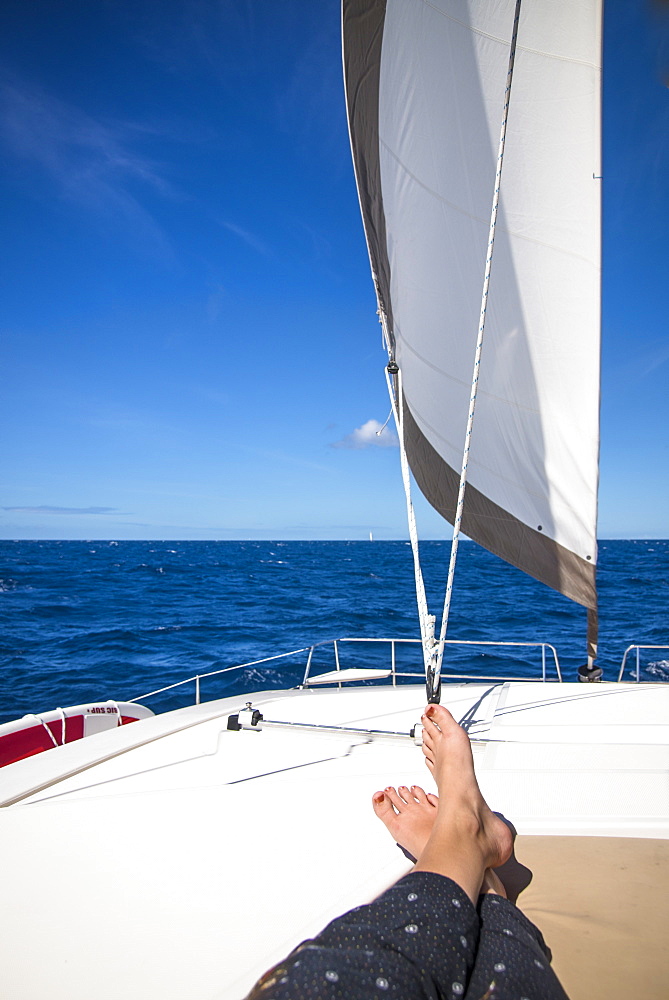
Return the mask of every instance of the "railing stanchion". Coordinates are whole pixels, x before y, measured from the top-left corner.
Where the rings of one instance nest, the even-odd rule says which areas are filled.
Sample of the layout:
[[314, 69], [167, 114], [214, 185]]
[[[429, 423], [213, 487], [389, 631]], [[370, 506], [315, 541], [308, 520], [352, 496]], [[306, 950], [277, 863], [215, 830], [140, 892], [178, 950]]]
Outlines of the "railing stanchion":
[[619, 684], [622, 680], [624, 675], [624, 670], [626, 665], [627, 657], [629, 652], [632, 647], [628, 647], [625, 651], [622, 659], [620, 671], [618, 676], [618, 680]]
[[[340, 666], [339, 653], [338, 641], [334, 640], [333, 644], [335, 657], [336, 669], [339, 672], [341, 668]], [[338, 683], [338, 688], [341, 689], [342, 685], [341, 680]]]
[[396, 646], [394, 638], [391, 642], [391, 659], [392, 679], [393, 687], [396, 687], [397, 683], [396, 676]]
[[627, 647], [623, 655], [620, 670], [618, 676], [618, 682], [622, 681], [624, 677], [624, 673], [629, 653], [634, 650], [636, 654], [636, 660], [635, 665], [631, 670], [633, 678], [637, 683], [641, 683], [640, 672], [640, 649], [648, 650], [653, 649], [660, 650], [669, 649], [669, 645], [665, 644], [634, 644]]
[[309, 676], [312, 659], [313, 654], [314, 650], [314, 646], [309, 647], [309, 652], [305, 671], [302, 683], [302, 686], [306, 685]]
[[200, 675], [196, 675], [195, 680], [195, 704], [198, 705], [200, 704]]

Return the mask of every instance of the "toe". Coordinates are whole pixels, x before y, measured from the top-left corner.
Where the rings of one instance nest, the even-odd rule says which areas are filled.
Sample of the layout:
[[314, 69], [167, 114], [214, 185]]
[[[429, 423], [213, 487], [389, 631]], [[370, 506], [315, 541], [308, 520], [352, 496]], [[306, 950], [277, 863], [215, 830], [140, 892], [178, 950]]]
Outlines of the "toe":
[[441, 729], [445, 727], [453, 726], [455, 720], [450, 711], [440, 704], [429, 704], [425, 710], [425, 716], [435, 725]]
[[376, 791], [372, 797], [372, 803], [374, 811], [377, 817], [385, 823], [389, 822], [394, 818], [395, 814], [392, 803], [387, 794], [383, 791]]
[[435, 807], [438, 805], [438, 797], [431, 793], [426, 793], [424, 789], [421, 786], [415, 785], [411, 787], [411, 792], [415, 800], [420, 804], [424, 806]]
[[[398, 812], [402, 812], [402, 810], [406, 808], [407, 802], [394, 787], [390, 786], [385, 789], [386, 796]], [[404, 790], [408, 793], [408, 789]]]

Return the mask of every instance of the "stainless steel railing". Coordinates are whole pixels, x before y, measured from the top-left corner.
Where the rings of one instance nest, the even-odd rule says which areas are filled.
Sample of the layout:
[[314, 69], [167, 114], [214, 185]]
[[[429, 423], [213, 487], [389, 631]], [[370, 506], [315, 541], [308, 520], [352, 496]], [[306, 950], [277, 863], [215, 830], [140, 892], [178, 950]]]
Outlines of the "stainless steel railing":
[[[314, 651], [326, 647], [332, 647], [335, 668], [332, 681], [340, 687], [347, 682], [346, 671], [342, 668], [341, 645], [346, 644], [361, 643], [390, 644], [390, 669], [385, 675], [391, 677], [393, 686], [397, 686], [397, 678], [413, 678], [417, 683], [425, 679], [422, 665], [415, 671], [397, 670], [397, 647], [402, 645], [421, 646], [421, 639], [344, 637], [336, 640], [326, 640], [288, 652], [258, 659], [191, 676], [130, 699], [129, 702], [142, 702], [149, 698], [190, 684], [194, 685], [195, 696], [194, 703], [201, 704], [201, 680], [279, 661], [307, 653], [305, 669], [300, 687], [309, 687], [311, 683], [318, 683], [317, 678], [322, 675], [312, 673]], [[446, 640], [447, 646], [488, 647], [518, 647], [539, 649], [541, 654], [541, 676], [536, 678], [521, 676], [452, 673], [447, 671], [442, 674], [443, 681], [454, 680], [532, 680], [538, 682], [548, 682], [549, 663], [551, 659], [558, 682], [563, 682], [556, 649], [550, 643], [532, 642], [506, 642], [466, 640]], [[336, 673], [342, 673], [342, 678], [337, 680]]]
[[636, 663], [634, 671], [634, 679], [638, 684], [640, 681], [640, 651], [647, 649], [660, 649], [669, 650], [669, 645], [639, 644], [633, 644], [628, 646], [624, 653], [618, 677], [618, 683], [623, 679], [624, 671], [626, 666], [629, 653], [634, 650], [636, 651]]
[[[401, 644], [421, 645], [421, 639], [387, 638], [374, 638], [346, 637], [333, 641], [336, 671], [340, 671], [339, 645], [343, 643], [391, 643], [391, 666], [390, 675], [395, 686], [397, 677], [414, 677], [419, 680], [424, 677], [424, 671], [401, 672], [396, 669], [396, 645]], [[560, 683], [562, 679], [557, 652], [550, 643], [528, 642], [461, 640], [446, 640], [446, 645], [455, 646], [516, 647], [541, 648], [541, 681], [547, 681], [547, 650], [551, 651], [557, 679]], [[447, 672], [443, 674], [444, 680], [451, 679], [484, 680], [500, 680], [500, 675], [464, 674]], [[311, 653], [303, 680], [303, 686], [308, 686], [310, 673]], [[525, 676], [512, 676], [504, 675], [504, 680], [533, 680]]]

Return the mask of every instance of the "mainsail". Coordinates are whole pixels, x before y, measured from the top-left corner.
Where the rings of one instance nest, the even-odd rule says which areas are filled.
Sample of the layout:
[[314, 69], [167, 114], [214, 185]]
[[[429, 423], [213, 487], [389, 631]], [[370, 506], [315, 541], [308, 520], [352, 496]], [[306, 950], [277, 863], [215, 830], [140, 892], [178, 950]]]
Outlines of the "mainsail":
[[[599, 426], [601, 0], [524, 0], [521, 8], [483, 352], [462, 527], [469, 536], [494, 553], [589, 609], [589, 652], [594, 656], [596, 639], [596, 533]], [[402, 373], [405, 449], [415, 480], [431, 504], [452, 524], [455, 513], [495, 181], [497, 153], [515, 8], [514, 0], [343, 0], [344, 70], [353, 159], [374, 281], [390, 356]]]

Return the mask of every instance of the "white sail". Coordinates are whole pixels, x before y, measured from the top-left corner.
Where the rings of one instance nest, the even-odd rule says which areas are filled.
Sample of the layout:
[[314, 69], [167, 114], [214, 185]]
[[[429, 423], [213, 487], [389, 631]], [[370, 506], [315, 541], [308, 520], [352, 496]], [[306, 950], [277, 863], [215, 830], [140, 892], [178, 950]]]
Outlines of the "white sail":
[[[601, 0], [525, 0], [521, 9], [477, 408], [470, 457], [463, 529], [487, 548], [591, 609], [595, 607], [596, 522], [599, 432]], [[453, 520], [469, 400], [515, 2], [482, 0], [345, 0], [343, 21], [347, 101], [355, 167], [374, 277], [391, 351], [403, 374], [406, 451], [416, 480], [428, 499], [448, 520]]]

